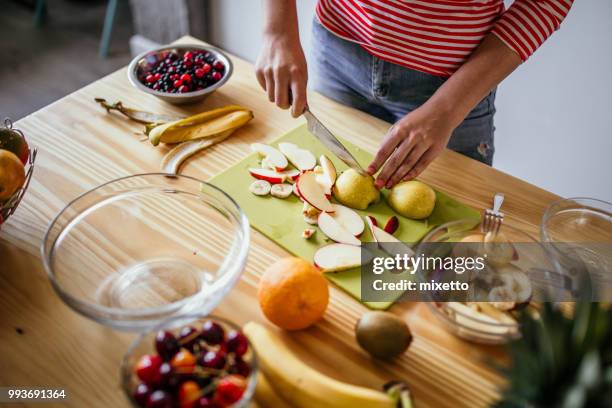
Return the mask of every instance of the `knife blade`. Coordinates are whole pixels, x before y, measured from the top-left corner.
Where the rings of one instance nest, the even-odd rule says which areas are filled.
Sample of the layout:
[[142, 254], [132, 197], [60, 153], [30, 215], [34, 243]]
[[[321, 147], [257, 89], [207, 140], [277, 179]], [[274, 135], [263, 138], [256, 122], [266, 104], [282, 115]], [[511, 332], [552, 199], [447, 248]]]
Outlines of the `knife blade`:
[[307, 107], [303, 113], [303, 114], [307, 121], [307, 127], [310, 132], [321, 141], [323, 145], [327, 148], [346, 164], [355, 170], [359, 173], [364, 175], [367, 174], [351, 153], [341, 143], [318, 119]]

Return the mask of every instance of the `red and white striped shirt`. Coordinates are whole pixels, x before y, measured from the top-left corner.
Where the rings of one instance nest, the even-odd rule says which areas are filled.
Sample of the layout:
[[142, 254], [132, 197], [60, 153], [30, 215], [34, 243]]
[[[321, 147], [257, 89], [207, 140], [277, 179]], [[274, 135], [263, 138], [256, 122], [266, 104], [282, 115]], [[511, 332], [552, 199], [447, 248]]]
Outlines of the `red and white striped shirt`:
[[321, 24], [336, 35], [359, 44], [370, 53], [384, 60], [434, 75], [448, 77], [460, 67], [489, 32], [494, 34], [525, 61], [559, 26], [568, 13], [574, 0], [515, 0], [506, 11], [503, 0], [318, 0], [316, 13]]

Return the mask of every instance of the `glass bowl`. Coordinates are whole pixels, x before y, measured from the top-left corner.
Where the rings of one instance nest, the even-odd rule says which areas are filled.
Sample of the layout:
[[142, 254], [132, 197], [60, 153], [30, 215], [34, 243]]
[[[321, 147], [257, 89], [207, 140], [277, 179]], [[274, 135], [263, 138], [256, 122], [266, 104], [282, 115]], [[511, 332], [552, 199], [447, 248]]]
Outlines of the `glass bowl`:
[[[155, 340], [157, 332], [161, 330], [172, 332], [178, 339], [180, 329], [186, 326], [191, 326], [197, 329], [203, 326], [204, 322], [211, 320], [220, 324], [225, 330], [226, 335], [231, 330], [241, 331], [241, 328], [235, 324], [225, 319], [211, 315], [201, 314], [190, 314], [192, 315], [177, 316], [167, 319], [155, 327], [139, 336], [132, 344], [126, 353], [123, 359], [120, 370], [121, 385], [124, 392], [127, 397], [135, 407], [140, 407], [133, 395], [136, 388], [140, 381], [134, 372], [134, 368], [140, 357], [146, 354], [152, 354], [156, 352], [155, 345]], [[233, 408], [247, 407], [253, 397], [256, 387], [258, 371], [258, 363], [256, 353], [247, 337], [245, 336], [248, 346], [247, 352], [242, 359], [250, 365], [250, 374], [246, 379], [247, 381], [246, 388], [240, 400], [230, 406]], [[192, 377], [186, 376], [185, 381]]]
[[[544, 248], [530, 235], [502, 223], [499, 232], [508, 239], [503, 241], [509, 250], [504, 255], [500, 252], [492, 259], [493, 250], [486, 250], [484, 274], [473, 270], [459, 274], [455, 272], [451, 277], [469, 284], [469, 290], [463, 293], [445, 291], [441, 295], [430, 293], [427, 303], [432, 312], [450, 332], [466, 340], [486, 344], [502, 344], [520, 336], [520, 328], [517, 318], [517, 311], [523, 308], [533, 308], [535, 299], [540, 299], [538, 282], [544, 282], [544, 288], [548, 290], [551, 284], [550, 272], [553, 268], [548, 260]], [[465, 256], [466, 252], [477, 253], [480, 244], [485, 248], [493, 248], [481, 243], [485, 235], [473, 220], [466, 219], [443, 224], [430, 232], [419, 244], [416, 253], [425, 257], [454, 257]], [[491, 290], [500, 283], [495, 283], [500, 274], [522, 272], [528, 279], [532, 292], [525, 301], [517, 302], [506, 310], [500, 310], [493, 306], [509, 299], [500, 299], [499, 303], [489, 301]], [[417, 276], [421, 281], [442, 280], [439, 270], [421, 268], [417, 269]], [[477, 290], [477, 279], [490, 280], [483, 288]]]
[[118, 329], [141, 330], [148, 328], [173, 315], [189, 313], [209, 313], [238, 282], [244, 268], [249, 246], [249, 225], [248, 220], [235, 201], [219, 188], [191, 177], [154, 173], [131, 176], [111, 181], [85, 193], [68, 204], [50, 224], [42, 243], [42, 259], [52, 286], [64, 302], [76, 311], [98, 322]]
[[[157, 97], [166, 102], [179, 105], [198, 102], [204, 99], [227, 82], [233, 73], [233, 64], [227, 54], [215, 47], [206, 45], [186, 44], [176, 45], [163, 46], [143, 53], [135, 57], [129, 64], [127, 73], [130, 83], [139, 90]], [[203, 89], [184, 93], [172, 93], [155, 90], [146, 86], [142, 83], [143, 74], [160, 61], [166, 59], [170, 53], [176, 54], [180, 57], [188, 51], [203, 51], [212, 55], [215, 60], [219, 60], [225, 65], [225, 70], [221, 79]]]

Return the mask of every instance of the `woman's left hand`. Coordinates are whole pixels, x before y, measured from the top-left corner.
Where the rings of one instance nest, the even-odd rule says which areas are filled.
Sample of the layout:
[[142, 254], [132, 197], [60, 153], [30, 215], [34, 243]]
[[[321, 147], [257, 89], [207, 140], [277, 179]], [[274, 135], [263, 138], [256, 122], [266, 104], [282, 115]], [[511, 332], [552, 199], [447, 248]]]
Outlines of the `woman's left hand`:
[[372, 162], [368, 167], [367, 172], [373, 176], [384, 163], [383, 169], [377, 177], [375, 183], [377, 188], [390, 188], [401, 181], [415, 178], [441, 153], [446, 146], [455, 126], [438, 110], [426, 103], [405, 116], [392, 126], [383, 140], [381, 146]]

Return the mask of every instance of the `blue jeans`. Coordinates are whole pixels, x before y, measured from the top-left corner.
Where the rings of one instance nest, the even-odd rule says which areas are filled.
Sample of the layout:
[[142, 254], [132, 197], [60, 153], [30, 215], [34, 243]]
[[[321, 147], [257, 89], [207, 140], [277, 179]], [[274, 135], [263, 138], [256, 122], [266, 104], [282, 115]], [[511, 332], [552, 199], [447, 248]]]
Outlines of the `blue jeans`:
[[[357, 44], [338, 37], [330, 32], [315, 20], [313, 24], [312, 49], [310, 64], [314, 75], [311, 82], [313, 89], [336, 101], [363, 111], [392, 124], [427, 101], [447, 79], [397, 65], [380, 59], [370, 54]], [[453, 132], [448, 144], [448, 148], [491, 166], [494, 153], [494, 138], [495, 90], [494, 90], [479, 103]]]

